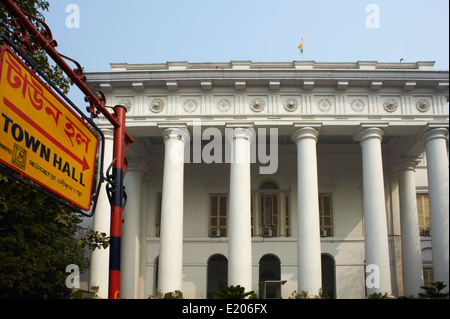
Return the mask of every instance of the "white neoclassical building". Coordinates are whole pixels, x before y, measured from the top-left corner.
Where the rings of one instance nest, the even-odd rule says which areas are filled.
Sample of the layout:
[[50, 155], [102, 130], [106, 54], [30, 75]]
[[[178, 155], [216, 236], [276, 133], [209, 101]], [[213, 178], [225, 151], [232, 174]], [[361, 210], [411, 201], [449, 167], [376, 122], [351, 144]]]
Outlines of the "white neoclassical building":
[[[321, 287], [333, 298], [364, 298], [374, 292], [386, 292], [398, 296], [416, 296], [424, 282], [437, 281], [449, 282], [449, 202], [448, 115], [449, 71], [435, 70], [433, 62], [389, 63], [362, 61], [351, 63], [322, 63], [311, 61], [296, 61], [289, 63], [257, 63], [249, 61], [232, 61], [228, 63], [202, 63], [170, 62], [162, 64], [111, 64], [111, 71], [87, 72], [88, 84], [105, 93], [108, 105], [124, 105], [127, 109], [126, 131], [135, 139], [127, 151], [128, 169], [124, 181], [127, 194], [121, 248], [121, 298], [146, 298], [157, 291], [167, 292], [181, 290], [186, 298], [207, 298], [223, 285], [240, 285], [264, 298], [288, 297], [295, 290], [315, 295]], [[92, 253], [89, 285], [99, 285], [101, 296], [107, 297], [109, 250], [97, 250]], [[107, 198], [103, 193], [94, 216], [94, 229], [109, 233], [110, 210]], [[99, 123], [106, 137], [105, 168], [112, 160], [112, 131], [107, 121], [100, 118]]]

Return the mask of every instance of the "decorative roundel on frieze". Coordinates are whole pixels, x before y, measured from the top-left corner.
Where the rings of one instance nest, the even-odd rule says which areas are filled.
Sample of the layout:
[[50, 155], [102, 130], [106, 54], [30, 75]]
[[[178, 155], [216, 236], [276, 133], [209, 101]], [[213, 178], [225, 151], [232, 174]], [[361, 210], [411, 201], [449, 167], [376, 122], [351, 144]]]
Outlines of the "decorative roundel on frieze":
[[398, 102], [396, 100], [392, 99], [387, 99], [383, 104], [383, 106], [386, 111], [391, 113], [396, 111], [398, 107]]
[[192, 99], [190, 99], [185, 102], [183, 107], [186, 112], [190, 113], [195, 112], [198, 106], [196, 101]]
[[265, 107], [265, 103], [263, 99], [259, 98], [255, 98], [251, 101], [250, 106], [250, 108], [255, 112], [261, 112]]
[[159, 99], [154, 99], [150, 102], [150, 106], [149, 107], [152, 112], [157, 113], [161, 112], [164, 109], [165, 105], [163, 100]]
[[217, 103], [217, 107], [220, 112], [224, 113], [228, 111], [231, 107], [231, 104], [229, 100], [225, 99], [222, 99]]
[[416, 108], [421, 112], [427, 112], [430, 108], [430, 104], [428, 100], [424, 99], [420, 99], [416, 104]]
[[330, 101], [327, 99], [321, 99], [320, 101], [319, 99], [318, 106], [319, 110], [323, 112], [327, 112], [330, 111], [332, 106]]
[[292, 112], [296, 110], [297, 110], [298, 106], [298, 101], [294, 98], [289, 98], [285, 100], [284, 107], [287, 111]]
[[365, 106], [364, 101], [360, 99], [356, 99], [351, 102], [351, 107], [355, 112], [359, 112], [358, 113], [363, 111]]
[[127, 113], [128, 112], [129, 112], [132, 106], [131, 103], [132, 102], [128, 99], [121, 99], [117, 104], [125, 107]]

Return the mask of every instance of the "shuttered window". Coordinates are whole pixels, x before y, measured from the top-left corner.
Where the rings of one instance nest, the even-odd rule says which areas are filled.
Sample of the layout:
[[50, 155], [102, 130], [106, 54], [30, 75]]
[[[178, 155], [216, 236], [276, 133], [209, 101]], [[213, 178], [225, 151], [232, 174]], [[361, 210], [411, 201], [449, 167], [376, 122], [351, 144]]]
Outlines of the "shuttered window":
[[319, 211], [320, 225], [321, 237], [333, 237], [333, 227], [332, 204], [332, 193], [319, 193]]
[[429, 199], [429, 194], [416, 194], [418, 213], [419, 227], [419, 231], [421, 236], [430, 236], [430, 230], [431, 232], [430, 223], [430, 222]]
[[227, 194], [210, 194], [210, 202], [209, 209], [210, 213], [209, 231], [209, 237], [227, 237]]

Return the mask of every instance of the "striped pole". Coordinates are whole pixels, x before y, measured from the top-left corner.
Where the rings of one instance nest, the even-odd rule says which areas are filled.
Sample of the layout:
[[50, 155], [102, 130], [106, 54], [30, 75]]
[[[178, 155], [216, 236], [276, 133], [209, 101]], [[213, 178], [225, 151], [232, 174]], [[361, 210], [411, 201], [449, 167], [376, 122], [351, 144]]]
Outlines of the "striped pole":
[[109, 288], [108, 299], [120, 299], [120, 264], [121, 246], [123, 202], [123, 190], [125, 143], [125, 117], [126, 109], [122, 106], [114, 106], [114, 115], [119, 123], [119, 126], [114, 129], [113, 163], [113, 189], [111, 195], [111, 220], [110, 243], [110, 256], [109, 279]]

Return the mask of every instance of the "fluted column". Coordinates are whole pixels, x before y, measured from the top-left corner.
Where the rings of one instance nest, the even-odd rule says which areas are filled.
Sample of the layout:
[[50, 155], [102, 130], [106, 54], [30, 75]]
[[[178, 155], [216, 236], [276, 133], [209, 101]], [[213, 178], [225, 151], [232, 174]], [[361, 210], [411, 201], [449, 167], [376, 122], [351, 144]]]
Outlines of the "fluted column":
[[360, 140], [362, 151], [364, 218], [365, 242], [366, 271], [368, 271], [368, 279], [370, 275], [370, 280], [366, 280], [367, 294], [380, 293], [392, 293], [391, 282], [389, 252], [385, 201], [383, 169], [381, 146], [382, 137], [384, 133], [382, 129], [375, 127], [369, 127], [361, 130], [355, 139]]
[[142, 182], [143, 176], [146, 170], [145, 166], [141, 163], [134, 161], [129, 161], [127, 172], [124, 179], [125, 190], [127, 195], [127, 200], [123, 215], [124, 222], [122, 227], [121, 256], [121, 297], [125, 299], [134, 299], [138, 298], [138, 285], [139, 275], [140, 253], [140, 226], [142, 187]]
[[435, 128], [428, 131], [424, 134], [424, 139], [426, 147], [429, 193], [431, 232], [433, 268], [435, 281], [441, 281], [447, 284], [446, 290], [448, 291], [449, 285], [449, 166], [446, 143], [447, 143], [448, 130], [445, 128]]
[[298, 208], [298, 291], [306, 291], [311, 295], [317, 294], [322, 285], [321, 274], [321, 253], [318, 190], [317, 163], [316, 145], [319, 133], [318, 130], [312, 127], [303, 127], [294, 132], [292, 138], [297, 146], [297, 186], [298, 192], [297, 196]]
[[230, 138], [232, 155], [230, 167], [230, 180], [229, 219], [228, 224], [229, 234], [228, 267], [228, 285], [239, 285], [246, 288], [248, 292], [252, 287], [252, 258], [251, 225], [251, 202], [250, 157], [250, 144], [253, 137], [253, 130], [245, 128], [234, 128]]
[[[108, 298], [109, 278], [109, 247], [105, 249], [102, 248], [91, 251], [89, 288], [93, 286], [98, 286], [99, 290], [97, 294], [100, 298]], [[110, 232], [111, 208], [104, 183], [101, 188], [93, 218], [93, 230], [101, 233], [105, 233], [109, 236]], [[104, 174], [112, 161], [113, 153], [113, 129], [102, 129], [104, 136], [104, 159], [103, 164], [104, 170]]]
[[400, 204], [400, 210], [402, 254], [403, 283], [404, 287], [404, 295], [408, 297], [413, 296], [417, 297], [419, 293], [423, 291], [419, 288], [423, 285], [422, 261], [418, 217], [415, 181], [415, 168], [417, 164], [417, 160], [405, 159], [397, 167], [398, 173]]
[[165, 146], [162, 196], [161, 217], [160, 244], [159, 267], [159, 287], [162, 293], [181, 290], [182, 280], [183, 236], [183, 216], [184, 152], [185, 143], [189, 141], [189, 132], [184, 128], [171, 128], [164, 130], [163, 135]]

